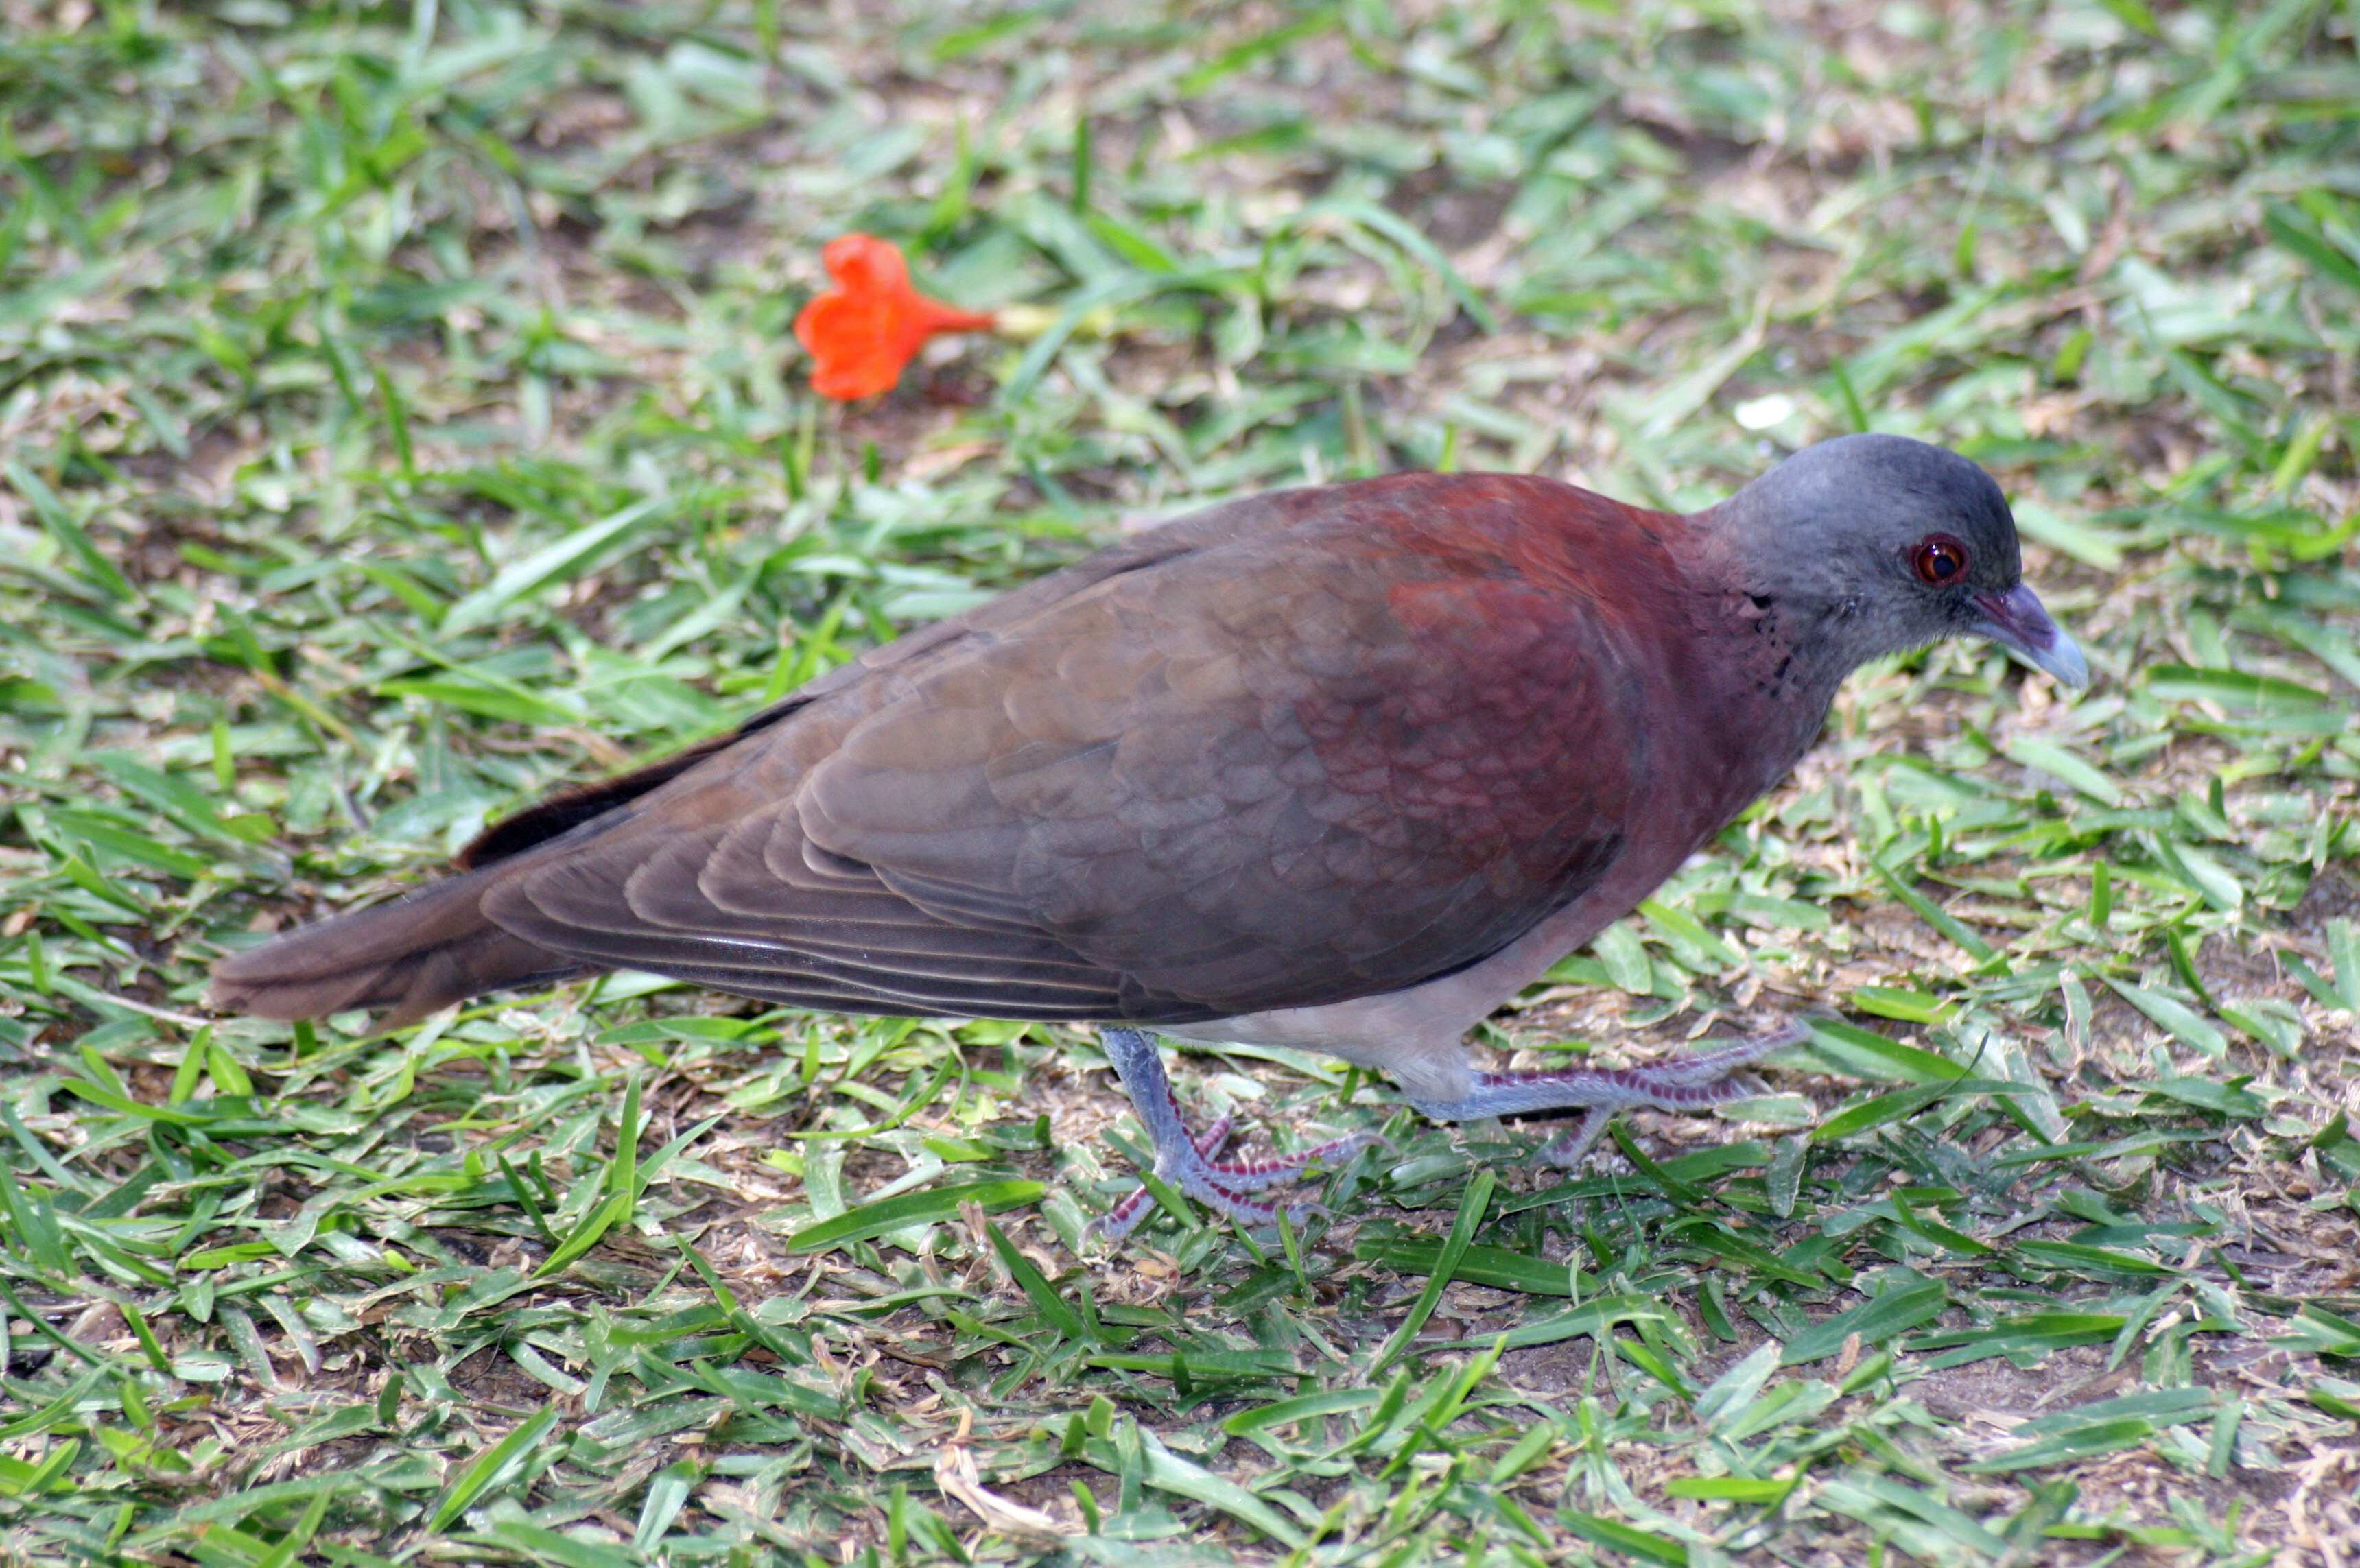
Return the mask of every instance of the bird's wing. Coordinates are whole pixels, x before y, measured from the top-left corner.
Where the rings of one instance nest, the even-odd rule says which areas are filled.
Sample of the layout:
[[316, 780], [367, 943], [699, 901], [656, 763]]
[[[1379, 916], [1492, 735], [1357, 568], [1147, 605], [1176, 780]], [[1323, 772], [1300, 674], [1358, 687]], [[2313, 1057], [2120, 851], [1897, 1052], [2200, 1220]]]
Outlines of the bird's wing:
[[803, 704], [560, 843], [537, 850], [486, 895], [485, 913], [534, 945], [598, 964], [644, 967], [743, 993], [851, 1009], [1173, 1022], [1345, 999], [1416, 984], [1491, 954], [1595, 882], [1613, 861], [1647, 779], [1644, 659], [1580, 593], [1531, 581], [1501, 553], [1436, 547], [1437, 518], [1403, 510], [1466, 491], [1337, 487], [1284, 526], [1239, 528], [1022, 603], [806, 693]]

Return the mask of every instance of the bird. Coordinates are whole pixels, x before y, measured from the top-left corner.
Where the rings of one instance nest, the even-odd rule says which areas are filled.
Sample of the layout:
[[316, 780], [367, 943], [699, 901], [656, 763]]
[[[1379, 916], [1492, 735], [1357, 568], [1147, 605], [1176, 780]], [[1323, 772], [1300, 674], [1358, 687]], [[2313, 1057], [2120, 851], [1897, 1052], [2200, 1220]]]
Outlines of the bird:
[[[1902, 436], [1862, 432], [1804, 447], [1718, 504], [1689, 515], [1641, 507], [1537, 474], [1410, 473], [1251, 495], [1143, 530], [984, 604], [865, 652], [717, 736], [617, 778], [564, 789], [486, 830], [442, 881], [230, 953], [212, 970], [213, 1007], [285, 1020], [379, 1008], [389, 1029], [488, 991], [542, 986], [624, 966], [777, 1004], [846, 1013], [1093, 1024], [1150, 1139], [1158, 1177], [1220, 1214], [1263, 1223], [1282, 1207], [1266, 1192], [1366, 1141], [1358, 1136], [1258, 1163], [1218, 1160], [1229, 1124], [1192, 1135], [1154, 1039], [1305, 1049], [1382, 1072], [1436, 1122], [1581, 1109], [1581, 1125], [1542, 1152], [1569, 1166], [1621, 1107], [1695, 1108], [1737, 1097], [1730, 1074], [1797, 1037], [1790, 1025], [1656, 1066], [1535, 1072], [1479, 1070], [1466, 1038], [1484, 1018], [1637, 905], [1806, 755], [1844, 677], [1865, 662], [1957, 636], [1989, 638], [2070, 687], [2088, 682], [2085, 657], [2024, 583], [2014, 518], [1999, 485], [1967, 457]], [[1098, 1222], [1120, 1235], [1148, 1205], [1133, 1192]]]

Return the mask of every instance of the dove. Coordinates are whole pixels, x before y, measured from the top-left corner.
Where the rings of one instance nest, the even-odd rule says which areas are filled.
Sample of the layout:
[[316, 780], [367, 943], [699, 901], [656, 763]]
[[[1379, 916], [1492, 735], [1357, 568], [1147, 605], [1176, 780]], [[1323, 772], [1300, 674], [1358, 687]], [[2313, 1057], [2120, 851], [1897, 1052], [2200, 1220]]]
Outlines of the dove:
[[[1737, 1096], [1729, 1074], [1796, 1037], [1777, 1029], [1656, 1066], [1533, 1072], [1480, 1070], [1465, 1040], [1474, 1025], [1640, 903], [1814, 745], [1841, 681], [1863, 663], [1954, 636], [1991, 639], [2071, 687], [2088, 681], [2084, 656], [2024, 583], [2014, 518], [1995, 481], [1961, 455], [1896, 435], [1857, 434], [1807, 447], [1716, 506], [1688, 515], [1643, 508], [1533, 474], [1407, 474], [1236, 499], [1139, 533], [968, 612], [920, 628], [820, 677], [726, 734], [616, 779], [567, 789], [488, 829], [443, 880], [230, 954], [213, 969], [215, 1008], [286, 1019], [379, 1008], [392, 1028], [475, 996], [629, 968], [789, 1006], [847, 1013], [988, 1018], [1096, 1025], [1169, 1183], [1223, 1214], [1266, 1221], [1277, 1205], [1263, 1194], [1360, 1138], [1252, 1163], [1217, 1159], [1228, 1127], [1191, 1135], [1155, 1038], [1307, 1049], [1386, 1073], [1415, 1110], [1439, 1122], [1580, 1109], [1581, 1126], [1544, 1152], [1569, 1164], [1621, 1107], [1696, 1108]], [[1135, 1192], [1102, 1221], [1119, 1233], [1146, 1207]]]

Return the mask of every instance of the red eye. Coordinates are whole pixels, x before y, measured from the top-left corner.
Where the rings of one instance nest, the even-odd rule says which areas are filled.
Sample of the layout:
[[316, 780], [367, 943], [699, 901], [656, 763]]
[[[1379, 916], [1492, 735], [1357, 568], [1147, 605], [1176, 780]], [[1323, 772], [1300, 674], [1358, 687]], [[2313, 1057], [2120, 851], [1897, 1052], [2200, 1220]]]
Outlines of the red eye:
[[1917, 573], [1926, 584], [1940, 587], [1954, 584], [1966, 575], [1969, 561], [1967, 549], [1961, 542], [1947, 535], [1933, 535], [1917, 546], [1913, 562]]

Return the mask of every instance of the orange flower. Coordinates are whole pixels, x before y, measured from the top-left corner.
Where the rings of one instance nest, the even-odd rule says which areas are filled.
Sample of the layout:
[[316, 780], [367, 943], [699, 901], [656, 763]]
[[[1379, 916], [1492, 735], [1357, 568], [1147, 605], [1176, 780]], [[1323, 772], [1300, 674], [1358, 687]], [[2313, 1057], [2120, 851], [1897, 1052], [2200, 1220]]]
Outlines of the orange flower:
[[849, 401], [889, 390], [926, 338], [939, 332], [989, 330], [995, 324], [991, 314], [965, 311], [921, 295], [912, 287], [903, 256], [894, 245], [862, 233], [847, 233], [829, 242], [823, 251], [823, 264], [838, 287], [814, 298], [800, 312], [793, 326], [796, 338], [816, 361], [811, 383], [821, 396]]

